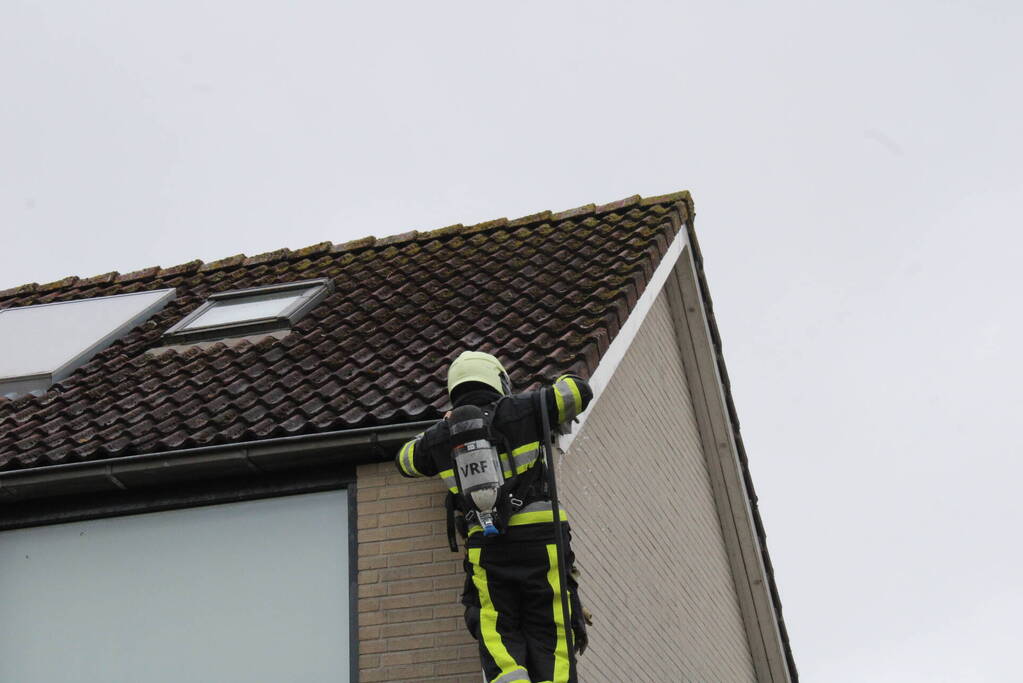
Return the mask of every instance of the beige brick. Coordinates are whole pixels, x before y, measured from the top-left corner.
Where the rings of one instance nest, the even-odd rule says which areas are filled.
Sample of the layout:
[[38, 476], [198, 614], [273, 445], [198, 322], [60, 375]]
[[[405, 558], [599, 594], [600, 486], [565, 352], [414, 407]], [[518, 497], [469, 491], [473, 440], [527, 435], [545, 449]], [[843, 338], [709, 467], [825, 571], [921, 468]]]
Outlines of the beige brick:
[[453, 619], [431, 619], [417, 622], [388, 623], [382, 626], [380, 633], [385, 638], [413, 636], [423, 634], [431, 634], [455, 631], [459, 623]]
[[460, 589], [463, 587], [465, 579], [464, 573], [460, 573], [456, 575], [445, 575], [434, 579], [433, 586], [434, 590], [442, 590], [455, 588]]
[[379, 526], [395, 526], [408, 523], [410, 519], [410, 512], [406, 510], [401, 511], [391, 511], [379, 514]]
[[[618, 683], [623, 680], [752, 682], [755, 678], [702, 449], [701, 440], [666, 298], [662, 294], [655, 302], [634, 341], [572, 445], [559, 470], [559, 489], [571, 519], [577, 563], [582, 567], [581, 596], [598, 621], [590, 631], [590, 647], [580, 662], [580, 680], [589, 683]], [[670, 534], [652, 521], [660, 515], [671, 522]]]
[[[573, 526], [574, 548], [583, 571], [582, 596], [599, 621], [590, 631], [591, 647], [580, 663], [580, 680], [589, 683], [632, 681], [751, 681], [753, 674], [688, 393], [666, 301], [659, 297], [635, 340], [563, 462], [558, 483]], [[478, 645], [465, 630], [459, 598], [464, 582], [462, 554], [449, 552], [443, 506], [445, 493], [440, 480], [402, 478], [391, 461], [358, 466], [356, 489], [358, 514], [360, 674], [361, 682], [480, 683]], [[669, 537], [649, 523], [652, 507], [669, 516], [677, 530]], [[636, 476], [636, 472], [656, 472], [657, 476]]]
[[360, 655], [379, 654], [385, 652], [387, 648], [388, 642], [384, 640], [360, 640], [359, 645], [359, 649]]
[[456, 673], [481, 672], [480, 662], [477, 659], [473, 661], [465, 660], [460, 660], [437, 663], [435, 671], [439, 675]]
[[386, 595], [387, 587], [386, 583], [378, 583], [373, 584], [359, 585], [359, 599], [379, 597]]
[[460, 646], [471, 645], [475, 652], [476, 642], [464, 628], [454, 633], [440, 635], [436, 636], [436, 642], [438, 646], [455, 645], [462, 645]]
[[433, 530], [430, 523], [417, 523], [388, 527], [384, 528], [385, 538], [390, 539], [396, 539], [414, 537], [428, 536], [432, 535]]
[[417, 607], [415, 608], [393, 609], [383, 613], [384, 619], [387, 623], [418, 622], [426, 620], [430, 620], [433, 616], [433, 608], [427, 607]]
[[358, 570], [378, 569], [386, 567], [389, 559], [385, 556], [381, 555], [361, 556], [358, 561]]
[[380, 570], [380, 575], [386, 581], [398, 581], [415, 578], [432, 577], [440, 575], [447, 575], [453, 570], [444, 565], [430, 564], [420, 564], [386, 568]]
[[[436, 500], [436, 496], [427, 494], [412, 495], [402, 498], [387, 501], [387, 505], [386, 509], [381, 511], [395, 512], [398, 511], [415, 511], [435, 509], [438, 504]], [[441, 497], [439, 505], [443, 505], [443, 497]]]
[[380, 545], [381, 553], [389, 556], [398, 553], [408, 552], [413, 550], [413, 538], [406, 538], [404, 539], [383, 541]]
[[360, 625], [371, 626], [384, 624], [386, 620], [384, 613], [377, 611], [371, 611], [373, 612], [361, 613], [359, 615], [359, 621]]
[[435, 647], [436, 643], [436, 636], [429, 634], [420, 634], [401, 638], [392, 638], [387, 640], [387, 652], [401, 652], [426, 649]]
[[386, 559], [386, 567], [394, 567], [431, 563], [433, 560], [433, 552], [429, 550], [425, 550], [389, 555]]
[[432, 615], [434, 618], [455, 617], [463, 616], [465, 609], [463, 605], [459, 603], [447, 603], [440, 605], [434, 606]]
[[394, 581], [390, 582], [388, 590], [389, 595], [396, 595], [429, 591], [433, 589], [433, 580], [428, 578], [422, 579], [413, 579], [402, 581]]

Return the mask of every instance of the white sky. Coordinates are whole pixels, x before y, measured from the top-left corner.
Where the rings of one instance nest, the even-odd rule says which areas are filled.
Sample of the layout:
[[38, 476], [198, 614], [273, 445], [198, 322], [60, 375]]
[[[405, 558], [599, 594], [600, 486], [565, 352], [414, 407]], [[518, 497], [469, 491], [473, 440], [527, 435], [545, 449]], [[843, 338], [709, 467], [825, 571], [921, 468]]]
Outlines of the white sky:
[[697, 225], [797, 662], [805, 681], [1002, 681], [1018, 677], [1020, 528], [1021, 401], [1020, 222], [1017, 214], [1023, 195], [1022, 4], [1009, 2], [540, 3], [522, 2], [506, 12], [493, 3], [27, 2], [8, 0], [0, 7], [0, 287], [116, 271], [422, 229], [690, 188], [697, 203]]

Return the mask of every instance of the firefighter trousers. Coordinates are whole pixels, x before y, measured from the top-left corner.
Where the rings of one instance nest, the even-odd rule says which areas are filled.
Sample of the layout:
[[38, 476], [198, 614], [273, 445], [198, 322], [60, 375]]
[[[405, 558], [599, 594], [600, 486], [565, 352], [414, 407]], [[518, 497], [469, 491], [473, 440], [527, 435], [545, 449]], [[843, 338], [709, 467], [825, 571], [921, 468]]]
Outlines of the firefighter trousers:
[[[467, 606], [467, 625], [479, 642], [480, 656], [488, 683], [577, 683], [576, 673], [572, 668], [564, 624], [556, 547], [553, 541], [542, 539], [517, 540], [501, 539], [501, 542], [468, 548], [465, 563], [467, 578], [463, 601]], [[577, 587], [574, 580], [569, 578], [570, 606], [578, 615]], [[567, 567], [572, 568], [574, 560], [566, 538]]]

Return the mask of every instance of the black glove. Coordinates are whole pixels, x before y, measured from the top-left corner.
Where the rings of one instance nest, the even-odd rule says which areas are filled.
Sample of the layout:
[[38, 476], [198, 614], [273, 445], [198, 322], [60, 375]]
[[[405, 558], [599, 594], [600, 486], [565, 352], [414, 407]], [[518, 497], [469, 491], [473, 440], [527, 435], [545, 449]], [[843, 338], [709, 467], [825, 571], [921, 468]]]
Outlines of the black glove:
[[574, 649], [580, 656], [584, 653], [588, 645], [588, 639], [586, 621], [582, 618], [577, 616], [573, 618], [572, 623]]

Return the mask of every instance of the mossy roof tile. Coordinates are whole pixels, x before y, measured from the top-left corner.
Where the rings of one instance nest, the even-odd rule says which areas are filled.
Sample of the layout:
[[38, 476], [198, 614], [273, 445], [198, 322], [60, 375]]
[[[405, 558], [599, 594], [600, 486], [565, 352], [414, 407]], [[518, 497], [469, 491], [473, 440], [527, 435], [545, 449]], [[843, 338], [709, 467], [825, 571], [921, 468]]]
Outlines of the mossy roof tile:
[[[333, 244], [327, 241], [297, 250], [281, 249], [250, 257], [240, 254], [208, 263], [193, 261], [168, 268], [147, 268], [121, 275], [115, 272], [80, 279], [74, 276], [40, 286], [34, 283], [0, 292], [0, 308], [115, 294], [173, 286], [178, 299], [43, 395], [0, 400], [0, 469], [32, 468], [60, 461], [96, 459], [378, 424], [438, 418], [446, 404], [443, 368], [466, 345], [496, 352], [505, 360], [515, 386], [526, 387], [568, 369], [589, 374], [613, 339], [665, 249], [693, 208], [687, 192], [645, 199], [635, 196], [600, 206], [591, 204], [558, 213], [544, 211], [512, 220], [503, 219]], [[286, 336], [149, 353], [162, 347], [161, 334], [202, 303], [211, 293], [320, 277], [333, 279], [336, 290]]]

